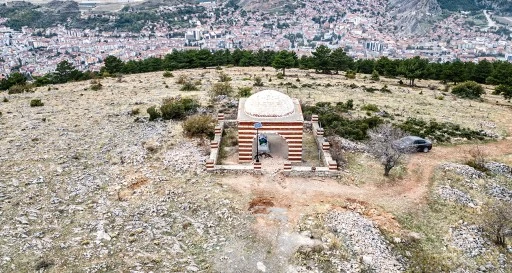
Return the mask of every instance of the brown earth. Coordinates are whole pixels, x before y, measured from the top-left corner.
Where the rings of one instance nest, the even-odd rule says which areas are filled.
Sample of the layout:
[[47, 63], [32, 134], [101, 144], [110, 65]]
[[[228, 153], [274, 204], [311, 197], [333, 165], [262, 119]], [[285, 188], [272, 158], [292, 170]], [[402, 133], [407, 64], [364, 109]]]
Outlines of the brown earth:
[[491, 158], [512, 154], [512, 140], [510, 137], [500, 141], [483, 144], [468, 144], [453, 146], [444, 146], [436, 147], [428, 154], [418, 153], [411, 156], [407, 164], [407, 173], [404, 178], [393, 183], [367, 183], [361, 186], [340, 184], [336, 179], [328, 178], [314, 178], [286, 177], [279, 173], [275, 163], [266, 163], [273, 169], [268, 169], [261, 176], [247, 175], [223, 178], [222, 183], [229, 185], [241, 193], [257, 196], [249, 205], [249, 210], [253, 210], [255, 200], [269, 200], [255, 213], [268, 213], [268, 207], [280, 207], [286, 210], [290, 225], [295, 226], [302, 216], [313, 213], [324, 212], [331, 209], [350, 209], [358, 211], [373, 220], [382, 228], [400, 233], [400, 226], [396, 220], [394, 215], [385, 211], [402, 212], [413, 211], [426, 204], [429, 183], [437, 166], [444, 162], [455, 162], [469, 159], [469, 151], [477, 147], [483, 150], [486, 157]]

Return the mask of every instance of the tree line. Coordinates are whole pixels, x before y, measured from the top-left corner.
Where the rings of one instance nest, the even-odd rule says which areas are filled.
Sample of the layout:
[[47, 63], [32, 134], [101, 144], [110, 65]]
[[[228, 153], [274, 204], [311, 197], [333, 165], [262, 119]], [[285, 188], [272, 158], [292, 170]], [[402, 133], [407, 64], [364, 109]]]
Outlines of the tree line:
[[[226, 66], [238, 66], [242, 67], [259, 66], [271, 66], [282, 71], [283, 77], [287, 68], [314, 69], [317, 73], [336, 74], [342, 71], [353, 73], [374, 74], [390, 77], [405, 77], [410, 86], [414, 86], [416, 80], [421, 79], [438, 80], [443, 82], [456, 84], [467, 81], [472, 81], [483, 84], [498, 85], [497, 92], [503, 94], [508, 98], [512, 98], [512, 63], [504, 61], [497, 61], [491, 62], [484, 60], [477, 63], [457, 60], [453, 62], [437, 63], [418, 57], [406, 59], [391, 59], [384, 57], [377, 59], [363, 59], [355, 60], [349, 56], [340, 48], [332, 50], [322, 44], [309, 56], [298, 57], [294, 51], [283, 51], [263, 50], [253, 51], [240, 49], [211, 51], [207, 49], [174, 51], [161, 58], [153, 57], [141, 60], [130, 60], [125, 62], [114, 56], [108, 56], [103, 60], [104, 65], [99, 72], [87, 71], [83, 72], [76, 69], [70, 62], [66, 61], [59, 63], [55, 71], [40, 77], [35, 77], [34, 83], [38, 86], [75, 81], [86, 80], [106, 75], [143, 73], [148, 72]], [[19, 75], [14, 74], [0, 82], [0, 90], [9, 89], [12, 85], [19, 84]]]

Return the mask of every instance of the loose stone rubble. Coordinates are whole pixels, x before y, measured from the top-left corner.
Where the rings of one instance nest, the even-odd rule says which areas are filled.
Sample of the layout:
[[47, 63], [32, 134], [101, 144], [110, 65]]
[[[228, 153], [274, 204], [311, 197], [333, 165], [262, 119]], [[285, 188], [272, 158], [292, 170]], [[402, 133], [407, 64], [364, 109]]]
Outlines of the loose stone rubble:
[[363, 144], [352, 141], [338, 136], [330, 136], [326, 139], [331, 143], [335, 142], [338, 143], [343, 150], [349, 152], [367, 152], [368, 150], [367, 146]]
[[485, 177], [485, 173], [479, 171], [470, 166], [461, 164], [453, 163], [444, 163], [439, 166], [439, 168], [446, 170], [451, 171], [464, 177], [470, 179], [476, 179]]
[[450, 241], [452, 246], [462, 251], [466, 255], [473, 258], [482, 254], [487, 251], [486, 245], [487, 247], [490, 243], [484, 236], [481, 227], [475, 225], [471, 225], [466, 223], [462, 223], [458, 226], [450, 227]]
[[453, 188], [447, 185], [438, 187], [437, 192], [442, 199], [461, 204], [465, 206], [471, 207], [473, 208], [477, 206], [478, 206], [478, 202], [474, 201], [468, 194], [462, 191], [455, 188]]
[[346, 212], [340, 212], [334, 211], [327, 214], [325, 218], [325, 223], [336, 234], [342, 238], [351, 251], [350, 256], [348, 261], [343, 261], [340, 265], [340, 271], [345, 272], [361, 272], [361, 270], [373, 270], [376, 272], [403, 272], [405, 268], [401, 261], [401, 258], [395, 254], [374, 223], [355, 212], [350, 211]]
[[487, 190], [488, 194], [496, 198], [497, 199], [509, 202], [512, 202], [512, 190], [506, 188], [497, 184], [493, 183], [488, 185]]
[[488, 162], [485, 162], [483, 166], [493, 173], [498, 175], [502, 175], [508, 178], [511, 178], [512, 180], [512, 167], [502, 163], [492, 161]]

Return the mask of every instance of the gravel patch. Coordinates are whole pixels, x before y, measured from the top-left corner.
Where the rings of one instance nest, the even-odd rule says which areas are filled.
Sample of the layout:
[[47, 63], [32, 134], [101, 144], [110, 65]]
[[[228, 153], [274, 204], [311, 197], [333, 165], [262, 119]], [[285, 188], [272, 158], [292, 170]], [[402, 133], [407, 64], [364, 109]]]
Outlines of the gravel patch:
[[352, 253], [349, 261], [343, 262], [339, 268], [341, 272], [361, 272], [361, 270], [370, 269], [374, 272], [401, 272], [405, 271], [405, 266], [400, 262], [401, 258], [394, 253], [389, 245], [373, 222], [354, 212], [349, 211], [347, 212], [331, 212], [326, 215], [325, 222], [328, 227], [338, 236], [342, 238]]
[[494, 183], [489, 185], [487, 190], [488, 194], [500, 200], [506, 201], [508, 202], [512, 202], [512, 190], [509, 189]]
[[205, 150], [198, 147], [197, 143], [189, 141], [182, 141], [174, 146], [163, 155], [163, 162], [166, 167], [178, 176], [183, 176], [188, 172], [192, 172], [198, 174], [205, 172], [205, 166], [208, 156]]
[[471, 207], [473, 208], [477, 206], [478, 202], [474, 201], [468, 194], [464, 192], [446, 185], [445, 186], [438, 187], [437, 192], [442, 199], [461, 204], [465, 206]]
[[468, 179], [477, 179], [482, 178], [486, 176], [485, 173], [479, 171], [470, 166], [461, 164], [453, 163], [444, 163], [440, 165], [440, 168], [445, 170], [452, 171], [455, 173], [460, 175]]
[[462, 251], [467, 256], [473, 258], [482, 254], [487, 251], [486, 245], [489, 245], [490, 243], [483, 235], [482, 229], [476, 225], [470, 225], [466, 223], [462, 223], [462, 224], [456, 227], [450, 227], [450, 234], [451, 236], [450, 241], [450, 245]]
[[509, 178], [512, 178], [512, 167], [509, 166], [505, 164], [497, 162], [491, 162], [485, 162], [483, 166], [493, 173], [498, 175], [502, 175]]

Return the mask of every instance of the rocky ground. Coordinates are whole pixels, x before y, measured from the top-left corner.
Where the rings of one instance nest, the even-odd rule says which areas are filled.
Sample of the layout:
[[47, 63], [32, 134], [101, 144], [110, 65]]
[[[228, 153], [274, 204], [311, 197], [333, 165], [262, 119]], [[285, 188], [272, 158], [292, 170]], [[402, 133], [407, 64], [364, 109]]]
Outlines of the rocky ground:
[[[349, 169], [339, 180], [287, 178], [279, 173], [279, 159], [266, 161], [270, 172], [259, 177], [247, 175], [211, 175], [204, 171], [208, 143], [184, 138], [180, 122], [148, 122], [145, 108], [159, 104], [163, 98], [181, 94], [172, 79], [164, 79], [159, 72], [102, 80], [104, 90], [91, 91], [87, 82], [40, 88], [35, 92], [8, 96], [9, 102], [1, 102], [0, 138], [0, 272], [319, 272], [405, 272], [415, 257], [403, 251], [410, 237], [420, 241], [430, 238], [427, 231], [399, 223], [401, 213], [415, 210], [426, 191], [409, 189], [410, 185], [427, 185], [422, 179], [414, 180], [414, 173], [393, 185], [372, 184], [350, 185], [349, 181], [360, 174]], [[447, 207], [462, 206], [472, 214], [489, 198], [508, 202], [512, 200], [509, 165], [494, 161], [485, 163], [489, 173], [480, 172], [457, 161], [439, 167], [441, 175], [432, 186], [435, 198]], [[510, 272], [510, 253], [498, 250], [485, 236], [479, 223], [468, 221], [444, 222], [442, 239], [449, 249], [461, 254], [459, 262], [476, 257], [484, 261], [461, 269], [468, 270], [483, 267], [487, 271]], [[202, 80], [202, 90], [185, 94], [198, 98], [206, 107], [209, 102], [207, 91], [217, 76], [217, 71], [202, 70], [186, 73]], [[332, 80], [338, 87], [311, 90], [308, 95], [292, 91], [301, 97], [319, 100], [344, 84]], [[340, 139], [343, 150], [362, 155], [369, 163], [374, 160], [364, 154], [364, 145]], [[248, 85], [242, 78], [257, 71], [244, 72], [237, 69], [232, 74], [235, 86]], [[380, 173], [380, 165], [361, 165], [361, 172]], [[29, 107], [29, 101], [35, 98], [43, 99], [44, 107]], [[257, 197], [264, 206], [256, 210], [250, 209]], [[382, 208], [403, 207], [403, 211], [386, 210]], [[323, 83], [329, 80], [320, 76], [314, 80]], [[427, 160], [426, 155], [418, 155], [414, 160]], [[366, 102], [379, 101], [381, 93]], [[499, 129], [507, 126], [496, 120]], [[489, 105], [481, 103], [482, 112]], [[364, 204], [355, 199], [367, 200]]]

